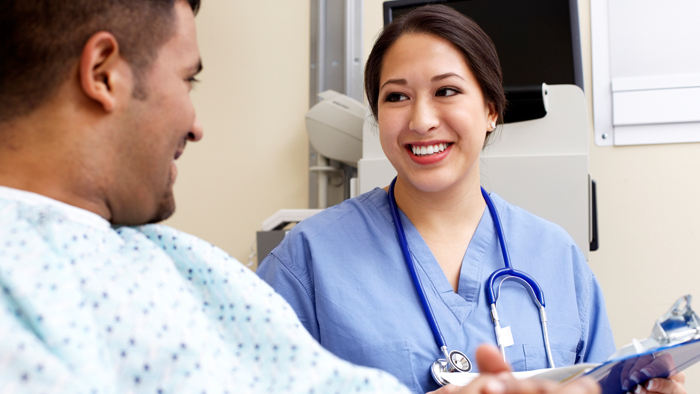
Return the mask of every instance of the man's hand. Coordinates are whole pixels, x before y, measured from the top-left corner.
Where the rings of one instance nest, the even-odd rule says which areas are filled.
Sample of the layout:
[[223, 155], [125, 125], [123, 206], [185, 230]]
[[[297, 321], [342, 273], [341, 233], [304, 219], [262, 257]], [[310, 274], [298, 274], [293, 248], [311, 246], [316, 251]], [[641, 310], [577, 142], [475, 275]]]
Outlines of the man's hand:
[[[479, 377], [466, 386], [456, 386], [448, 385], [433, 392], [430, 394], [600, 394], [600, 388], [597, 383], [587, 378], [576, 379], [565, 385], [560, 385], [554, 382], [546, 380], [530, 379], [518, 380], [513, 377], [509, 365], [504, 361], [499, 351], [494, 346], [482, 345], [477, 349], [476, 360], [480, 373]], [[676, 394], [674, 391], [667, 394]]]

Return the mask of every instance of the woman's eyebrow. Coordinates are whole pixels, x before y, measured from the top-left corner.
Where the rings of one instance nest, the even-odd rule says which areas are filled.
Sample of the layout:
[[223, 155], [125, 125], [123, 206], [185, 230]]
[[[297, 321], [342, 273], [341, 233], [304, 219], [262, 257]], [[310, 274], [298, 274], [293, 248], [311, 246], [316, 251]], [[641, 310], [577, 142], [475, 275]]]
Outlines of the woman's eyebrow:
[[465, 79], [463, 78], [457, 74], [452, 72], [448, 72], [448, 73], [441, 74], [433, 77], [432, 79], [431, 77], [431, 82], [435, 82], [451, 77], [457, 77], [463, 80]]
[[[431, 78], [431, 82], [435, 82], [448, 78], [452, 77], [456, 77], [461, 79], [464, 80], [461, 76], [457, 74], [452, 72], [442, 74], [438, 75]], [[385, 85], [389, 84], [393, 84], [404, 85], [408, 84], [406, 79], [390, 79], [385, 82], [380, 88], [380, 91]]]
[[389, 84], [407, 85], [407, 80], [405, 79], [389, 79], [391, 80], [387, 80], [380, 88], [380, 91], [385, 85]]

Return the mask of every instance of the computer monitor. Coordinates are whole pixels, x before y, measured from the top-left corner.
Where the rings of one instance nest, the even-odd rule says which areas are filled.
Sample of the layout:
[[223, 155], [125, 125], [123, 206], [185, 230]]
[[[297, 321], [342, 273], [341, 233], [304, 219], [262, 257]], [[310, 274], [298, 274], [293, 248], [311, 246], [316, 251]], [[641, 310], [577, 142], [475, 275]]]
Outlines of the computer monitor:
[[503, 72], [504, 85], [510, 104], [510, 114], [506, 113], [506, 121], [517, 121], [537, 118], [542, 116], [534, 116], [516, 112], [523, 107], [521, 102], [535, 98], [543, 83], [552, 84], [575, 84], [583, 90], [583, 70], [581, 52], [577, 0], [395, 0], [384, 2], [384, 24], [388, 23], [413, 9], [427, 4], [438, 3], [447, 5], [472, 19], [490, 36], [497, 50]]

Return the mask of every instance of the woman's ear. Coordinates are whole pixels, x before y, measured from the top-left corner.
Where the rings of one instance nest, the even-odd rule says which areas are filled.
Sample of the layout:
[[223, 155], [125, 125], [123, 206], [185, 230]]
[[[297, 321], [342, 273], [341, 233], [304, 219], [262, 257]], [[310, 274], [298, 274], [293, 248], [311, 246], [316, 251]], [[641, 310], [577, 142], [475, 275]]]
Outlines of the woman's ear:
[[496, 110], [495, 104], [491, 102], [490, 101], [487, 105], [488, 109], [487, 120], [487, 126], [488, 124], [487, 130], [490, 132], [495, 130], [498, 120], [498, 114]]
[[79, 72], [80, 86], [85, 94], [101, 106], [107, 112], [111, 112], [115, 109], [117, 102], [116, 86], [132, 78], [129, 67], [124, 67], [126, 63], [120, 53], [118, 42], [110, 32], [101, 31], [92, 35], [83, 48], [79, 65]]

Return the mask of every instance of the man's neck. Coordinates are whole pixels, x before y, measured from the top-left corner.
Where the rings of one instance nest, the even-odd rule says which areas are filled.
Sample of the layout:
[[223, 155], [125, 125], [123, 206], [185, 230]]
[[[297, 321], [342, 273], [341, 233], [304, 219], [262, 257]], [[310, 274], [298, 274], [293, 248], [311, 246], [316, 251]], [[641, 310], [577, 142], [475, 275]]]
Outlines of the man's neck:
[[[96, 213], [109, 221], [111, 214], [99, 192], [100, 182], [87, 170], [92, 168], [84, 162], [84, 155], [79, 154], [80, 141], [73, 141], [71, 135], [76, 132], [74, 124], [66, 119], [60, 111], [38, 110], [27, 116], [0, 125], [0, 135], [3, 139], [0, 149], [0, 185], [38, 194]], [[79, 171], [73, 171], [78, 168], [83, 168]]]

